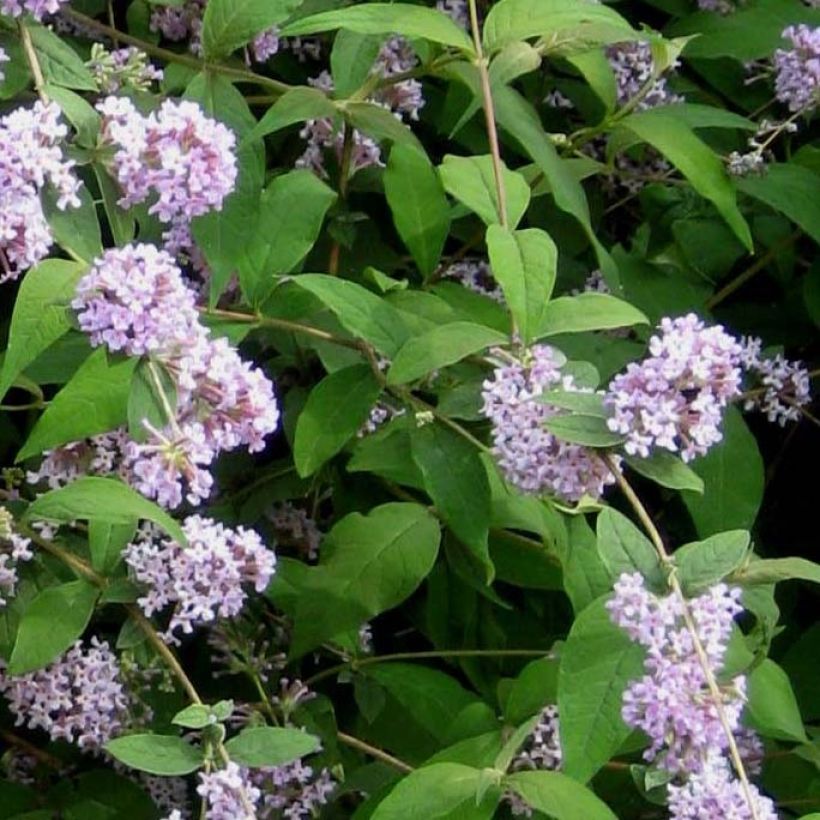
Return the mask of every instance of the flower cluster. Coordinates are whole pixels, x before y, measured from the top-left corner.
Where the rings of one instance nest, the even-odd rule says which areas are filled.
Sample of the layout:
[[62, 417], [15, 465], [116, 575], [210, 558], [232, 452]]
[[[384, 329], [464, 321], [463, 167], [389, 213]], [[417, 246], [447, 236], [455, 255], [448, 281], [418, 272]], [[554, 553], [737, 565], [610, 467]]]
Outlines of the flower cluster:
[[[607, 48], [607, 56], [616, 80], [618, 105], [623, 106], [640, 94], [644, 95], [637, 105], [637, 110], [645, 110], [654, 107], [682, 102], [683, 98], [668, 89], [665, 77], [658, 77], [653, 80], [655, 73], [655, 67], [650, 45], [645, 42], [619, 43]], [[650, 82], [650, 87], [645, 89]]]
[[60, 658], [44, 668], [22, 675], [12, 676], [0, 669], [0, 691], [5, 697], [18, 726], [25, 724], [29, 729], [43, 729], [53, 741], [60, 739], [75, 743], [82, 749], [96, 750], [123, 729], [129, 703], [116, 658], [106, 642], [100, 642], [96, 637], [91, 639], [91, 646], [84, 646], [80, 640]]
[[50, 183], [57, 195], [57, 206], [60, 210], [81, 205], [78, 195], [80, 184], [73, 172], [73, 162], [65, 160], [59, 143], [68, 133], [67, 127], [60, 122], [60, 108], [54, 103], [36, 102], [30, 109], [18, 108], [0, 119], [0, 282], [16, 278], [47, 255], [53, 240], [39, 197], [46, 184]]
[[787, 105], [792, 112], [808, 112], [820, 103], [820, 27], [812, 28], [806, 25], [788, 26], [783, 32], [782, 37], [791, 41], [792, 47], [788, 49], [777, 49], [774, 54], [775, 84], [775, 93], [778, 100]]
[[2, 47], [0, 47], [0, 84], [5, 80], [5, 75], [2, 69], [2, 63], [11, 61], [8, 55]]
[[256, 532], [239, 527], [234, 530], [210, 519], [195, 515], [187, 518], [182, 527], [189, 545], [183, 546], [170, 537], [160, 538], [153, 528], [145, 528], [137, 539], [126, 547], [124, 555], [136, 581], [147, 586], [147, 592], [137, 602], [147, 617], [171, 607], [170, 621], [164, 636], [168, 642], [178, 642], [175, 632], [192, 633], [195, 626], [222, 618], [233, 618], [241, 611], [247, 598], [244, 587], [251, 584], [258, 593], [264, 591], [275, 571], [276, 559], [274, 553], [266, 548]]
[[279, 31], [277, 27], [272, 27], [255, 36], [251, 43], [250, 48], [253, 57], [256, 62], [264, 62], [279, 52], [281, 45], [281, 41], [279, 35]]
[[767, 162], [771, 156], [770, 144], [782, 133], [795, 133], [798, 129], [797, 124], [788, 120], [780, 122], [763, 119], [759, 123], [755, 133], [747, 142], [749, 150], [745, 152], [732, 151], [727, 158], [726, 166], [729, 173], [734, 176], [760, 175], [766, 171]]
[[[199, 321], [193, 292], [183, 283], [182, 274], [169, 254], [148, 245], [139, 244], [106, 251], [79, 283], [73, 305], [81, 328], [90, 334], [92, 344], [134, 355], [151, 354], [156, 361], [157, 388], [161, 387], [159, 372], [160, 365], [174, 382], [175, 402], [167, 396], [169, 415], [166, 428], [161, 431], [144, 422], [151, 436], [146, 444], [116, 437], [116, 452], [107, 461], [145, 495], [172, 509], [182, 502], [184, 482], [189, 502], [195, 504], [208, 496], [213, 482], [208, 467], [220, 452], [244, 446], [254, 453], [263, 449], [265, 437], [276, 429], [280, 417], [271, 383], [261, 371], [244, 361], [224, 338], [214, 339]], [[84, 447], [78, 444], [67, 459], [63, 453], [48, 455], [60, 476], [63, 462], [72, 465]]]
[[190, 38], [189, 48], [195, 54], [201, 53], [201, 35], [202, 21], [206, 0], [187, 0], [180, 4], [158, 6], [153, 9], [149, 24], [152, 31], [162, 34], [166, 39], [177, 42]]
[[163, 71], [153, 66], [144, 52], [134, 47], [125, 47], [110, 51], [96, 41], [92, 46], [90, 59], [87, 63], [100, 91], [110, 95], [126, 87], [143, 91], [148, 90], [153, 82], [163, 80]]
[[609, 428], [627, 437], [625, 448], [629, 454], [648, 457], [652, 448], [657, 447], [680, 453], [685, 462], [703, 454], [722, 438], [720, 427], [723, 412], [728, 402], [740, 394], [740, 367], [741, 345], [720, 326], [707, 327], [693, 313], [673, 320], [665, 317], [660, 324], [660, 334], [652, 336], [649, 343], [649, 356], [639, 363], [630, 363], [625, 373], [617, 375], [610, 383], [605, 402], [614, 414], [608, 421]]
[[234, 133], [223, 124], [204, 115], [201, 108], [194, 102], [166, 100], [158, 110], [143, 117], [128, 98], [108, 97], [96, 106], [103, 116], [101, 138], [116, 149], [112, 162], [112, 170], [122, 190], [120, 205], [127, 208], [153, 198], [149, 211], [171, 227], [164, 235], [171, 252], [187, 250], [191, 244], [188, 226], [193, 218], [221, 208], [224, 200], [233, 190], [237, 174]]
[[544, 422], [557, 412], [554, 408], [537, 400], [540, 395], [550, 389], [574, 389], [572, 379], [562, 375], [560, 368], [564, 363], [559, 352], [548, 346], [538, 345], [530, 349], [522, 361], [510, 360], [495, 369], [493, 379], [484, 382], [482, 413], [492, 422], [493, 451], [506, 478], [514, 485], [527, 492], [550, 492], [564, 500], [577, 501], [586, 494], [597, 499], [614, 479], [605, 463], [584, 447], [562, 441], [544, 429]]
[[285, 501], [274, 505], [268, 513], [268, 517], [277, 535], [277, 539], [294, 546], [309, 560], [317, 560], [322, 538], [322, 534], [315, 520], [311, 518], [303, 508], [297, 507], [290, 501]]
[[266, 813], [270, 812], [292, 820], [306, 820], [318, 816], [321, 809], [328, 801], [336, 785], [330, 771], [326, 768], [317, 771], [299, 759], [291, 763], [275, 767], [265, 767], [251, 771], [251, 781], [262, 791], [261, 805]]
[[470, 26], [470, 20], [467, 0], [437, 0], [436, 4], [436, 8], [451, 17], [455, 23], [468, 30]]
[[486, 296], [501, 304], [505, 304], [505, 298], [503, 292], [493, 276], [489, 263], [481, 258], [466, 258], [447, 266], [442, 277], [454, 279], [473, 292]]
[[45, 481], [50, 489], [57, 489], [85, 475], [94, 475], [103, 476], [119, 472], [123, 453], [129, 438], [124, 430], [117, 430], [110, 433], [106, 433], [81, 442], [73, 442], [45, 452], [44, 457], [37, 469], [28, 471], [26, 476], [28, 483], [33, 485]]
[[199, 777], [200, 782], [196, 789], [207, 808], [207, 817], [211, 820], [256, 820], [256, 806], [262, 793], [252, 783], [247, 770], [242, 768], [233, 762], [228, 762], [225, 767], [208, 772], [200, 772]]
[[19, 562], [29, 561], [35, 556], [30, 548], [31, 540], [14, 532], [12, 516], [5, 507], [0, 507], [0, 609], [7, 604], [7, 597], [14, 597], [18, 581], [17, 566]]
[[736, 11], [737, 7], [735, 0], [697, 0], [698, 9], [706, 11], [712, 11], [722, 15], [726, 15]]
[[47, 15], [57, 13], [68, 0], [0, 0], [0, 14], [13, 17], [18, 17], [26, 13], [32, 15], [36, 20], [41, 20]]
[[758, 410], [766, 415], [768, 420], [783, 426], [790, 421], [798, 421], [802, 415], [800, 409], [811, 401], [809, 373], [801, 363], [790, 361], [780, 354], [770, 358], [761, 358], [762, 341], [758, 338], [748, 338], [743, 340], [743, 365], [751, 373], [757, 377], [759, 385], [747, 395], [744, 404], [746, 410]]

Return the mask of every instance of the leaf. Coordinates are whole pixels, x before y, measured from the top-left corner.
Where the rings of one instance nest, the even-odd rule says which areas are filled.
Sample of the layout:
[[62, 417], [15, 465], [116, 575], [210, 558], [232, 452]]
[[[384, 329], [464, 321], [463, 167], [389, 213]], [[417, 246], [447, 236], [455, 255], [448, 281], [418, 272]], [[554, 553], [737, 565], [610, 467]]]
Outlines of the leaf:
[[377, 36], [362, 34], [346, 29], [341, 29], [335, 36], [330, 57], [331, 72], [335, 97], [345, 99], [357, 91], [372, 72], [383, 41]]
[[544, 325], [547, 308], [555, 284], [558, 252], [554, 242], [547, 233], [539, 229], [510, 231], [498, 225], [490, 225], [487, 234], [487, 242], [493, 276], [499, 282], [523, 342], [527, 345], [536, 338]]
[[592, 791], [571, 778], [558, 772], [546, 771], [524, 771], [511, 774], [504, 778], [504, 783], [516, 793], [532, 808], [558, 820], [577, 820], [580, 816], [586, 820], [616, 820], [616, 815]]
[[434, 271], [439, 261], [450, 227], [450, 208], [440, 180], [426, 155], [403, 145], [395, 145], [391, 151], [388, 165], [383, 177], [385, 192], [397, 231], [410, 252], [422, 276], [426, 278]]
[[84, 361], [68, 383], [57, 394], [37, 422], [29, 437], [17, 456], [18, 462], [49, 449], [115, 429], [126, 422], [131, 379], [138, 360], [133, 358], [109, 357], [105, 348], [98, 348]]
[[304, 587], [296, 605], [292, 651], [294, 658], [347, 629], [357, 627], [374, 616], [399, 604], [414, 591], [431, 570], [438, 552], [440, 534], [437, 522], [423, 506], [409, 503], [390, 503], [374, 508], [367, 516], [355, 512], [342, 518], [324, 539], [321, 564], [305, 573]]
[[601, 448], [611, 447], [622, 443], [624, 439], [622, 435], [612, 432], [608, 427], [605, 419], [597, 416], [574, 414], [550, 416], [544, 423], [546, 429], [561, 440], [588, 447]]
[[506, 719], [509, 723], [518, 724], [539, 713], [548, 705], [555, 703], [557, 696], [558, 664], [557, 659], [552, 657], [544, 657], [527, 664], [512, 684], [503, 706]]
[[680, 582], [685, 591], [690, 594], [721, 581], [742, 565], [748, 555], [751, 534], [745, 530], [734, 530], [714, 535], [702, 541], [686, 544], [675, 551], [674, 556]]
[[79, 207], [68, 207], [62, 210], [57, 207], [57, 192], [49, 186], [43, 191], [43, 208], [55, 242], [72, 256], [89, 263], [102, 254], [103, 250], [99, 223], [93, 199], [87, 187], [82, 184], [78, 193], [80, 203]]
[[152, 521], [158, 525], [182, 546], [187, 543], [184, 533], [178, 523], [162, 509], [117, 479], [85, 476], [65, 486], [39, 495], [29, 506], [25, 515], [26, 520], [72, 521], [76, 519], [92, 521], [105, 521], [115, 524], [128, 524], [135, 519]]
[[205, 57], [209, 59], [229, 54], [246, 43], [257, 34], [285, 20], [296, 7], [300, 4], [300, 0], [210, 0], [205, 9], [202, 26], [202, 45]]
[[109, 522], [100, 520], [92, 520], [89, 524], [88, 536], [92, 567], [98, 572], [104, 575], [111, 573], [120, 562], [123, 550], [134, 537], [138, 521], [132, 520], [123, 524], [113, 524]]
[[[447, 154], [438, 171], [446, 191], [480, 217], [487, 225], [500, 224], [498, 200], [492, 157], [488, 155], [465, 157], [461, 157]], [[502, 174], [505, 188], [508, 222], [513, 227], [518, 224], [529, 206], [531, 192], [525, 178], [519, 173], [508, 169], [502, 163]]]
[[316, 88], [299, 86], [288, 91], [279, 98], [274, 105], [268, 109], [259, 122], [247, 136], [244, 142], [251, 142], [257, 140], [266, 135], [275, 132], [291, 125], [313, 119], [332, 118], [337, 114], [337, 108], [324, 92]]
[[596, 525], [597, 547], [603, 562], [615, 580], [623, 573], [639, 572], [652, 587], [663, 587], [665, 577], [657, 552], [647, 537], [624, 515], [610, 508], [605, 508], [598, 515]]
[[629, 115], [620, 121], [620, 127], [624, 128], [651, 145], [666, 157], [689, 181], [694, 189], [705, 198], [711, 201], [744, 246], [751, 251], [753, 243], [749, 227], [737, 207], [734, 188], [718, 156], [681, 120], [659, 108]]
[[603, 419], [607, 419], [607, 413], [604, 404], [604, 396], [598, 393], [585, 393], [569, 390], [552, 390], [541, 393], [533, 399], [550, 406], [572, 411], [577, 414], [599, 417]]
[[607, 294], [589, 292], [573, 296], [560, 297], [548, 302], [542, 313], [542, 323], [537, 334], [539, 338], [565, 333], [574, 333], [631, 326], [639, 324], [649, 324], [646, 316], [639, 310], [627, 302]]
[[83, 579], [43, 589], [25, 608], [18, 629], [16, 642], [10, 658], [8, 672], [12, 675], [21, 675], [47, 665], [72, 646], [85, 630], [90, 620], [100, 590]]
[[99, 132], [101, 118], [98, 112], [83, 97], [68, 89], [46, 82], [45, 89], [47, 96], [58, 104], [64, 116], [71, 124], [77, 134], [77, 144], [90, 148], [94, 146]]
[[203, 765], [203, 755], [202, 750], [175, 736], [145, 733], [121, 736], [105, 743], [104, 749], [128, 767], [152, 774], [166, 776], [182, 776], [198, 770]]
[[249, 727], [226, 742], [225, 746], [232, 760], [243, 766], [256, 768], [270, 766], [278, 766], [286, 764], [319, 750], [321, 746], [318, 738], [299, 729], [274, 727]]
[[387, 384], [402, 384], [410, 382], [434, 370], [454, 364], [469, 356], [494, 345], [504, 345], [508, 339], [505, 335], [495, 330], [469, 322], [452, 322], [432, 329], [420, 335], [410, 338], [398, 351], [387, 374]]
[[472, 53], [472, 44], [468, 35], [445, 14], [437, 10], [404, 3], [369, 3], [321, 13], [302, 18], [284, 27], [281, 34], [286, 37], [312, 34], [342, 28], [362, 34], [399, 34], [411, 39], [424, 39]]
[[764, 559], [754, 560], [733, 575], [732, 580], [745, 586], [774, 583], [789, 580], [800, 580], [820, 584], [820, 565], [807, 559], [796, 557], [788, 557], [777, 559]]
[[704, 482], [705, 490], [701, 496], [688, 492], [682, 493], [683, 500], [693, 519], [698, 533], [702, 538], [727, 529], [751, 529], [762, 501], [764, 485], [764, 466], [755, 438], [749, 430], [739, 410], [733, 406], [725, 411], [723, 423], [723, 441], [703, 457], [693, 461], [692, 468]]
[[65, 260], [47, 259], [28, 271], [22, 280], [14, 305], [9, 332], [9, 338], [0, 374], [0, 401], [16, 378], [42, 353], [69, 330], [71, 325], [67, 307], [73, 297], [76, 285], [86, 269], [82, 264]]
[[425, 488], [442, 516], [455, 535], [468, 546], [483, 567], [487, 585], [493, 580], [494, 570], [488, 554], [488, 534], [490, 519], [490, 488], [486, 472], [478, 450], [474, 445], [440, 424], [433, 422], [411, 432], [411, 450], [413, 459], [422, 473]]
[[420, 153], [424, 153], [424, 148], [411, 129], [400, 120], [396, 118], [392, 112], [381, 105], [375, 103], [354, 101], [344, 103], [343, 110], [346, 119], [357, 129], [379, 141], [386, 141], [399, 145], [404, 145], [413, 149]]
[[134, 237], [136, 230], [136, 223], [134, 218], [125, 210], [119, 206], [120, 193], [116, 184], [107, 171], [102, 165], [95, 163], [93, 167], [103, 200], [103, 204], [110, 228], [116, 245], [120, 247], [131, 241]]
[[303, 477], [310, 475], [335, 454], [355, 435], [367, 418], [381, 391], [381, 387], [375, 378], [369, 365], [360, 364], [347, 367], [325, 376], [312, 390], [298, 418], [293, 449], [294, 461], [298, 474]]
[[[140, 360], [132, 377], [127, 406], [128, 429], [130, 437], [139, 442], [145, 442], [150, 436], [143, 422], [147, 421], [154, 429], [162, 429], [167, 423], [166, 405], [174, 409], [177, 405], [176, 385], [164, 367], [155, 362]], [[155, 382], [159, 381], [159, 390]]]
[[355, 283], [332, 276], [321, 274], [302, 274], [293, 278], [294, 284], [312, 293], [334, 313], [344, 328], [355, 336], [362, 338], [371, 343], [379, 353], [392, 358], [410, 334], [407, 324], [401, 313], [391, 306], [388, 302]]
[[583, 610], [574, 622], [562, 652], [559, 671], [558, 706], [561, 717], [561, 742], [563, 753], [563, 772], [577, 780], [586, 783], [616, 752], [631, 732], [621, 718], [622, 697], [627, 684], [642, 674], [643, 648], [632, 641], [627, 634], [612, 623], [603, 597], [596, 600]]
[[678, 457], [668, 452], [656, 450], [647, 458], [625, 456], [625, 461], [634, 471], [664, 487], [679, 490], [689, 490], [702, 494], [704, 490], [704, 481]]
[[801, 228], [818, 243], [820, 243], [820, 206], [817, 195], [820, 177], [800, 165], [789, 163], [771, 163], [766, 166], [766, 174], [759, 176], [751, 176], [740, 178], [737, 182], [738, 188], [745, 194], [763, 202], [784, 215]]
[[747, 697], [745, 715], [751, 727], [764, 736], [785, 741], [807, 742], [807, 738], [797, 702], [788, 676], [783, 669], [770, 659], [766, 658], [747, 676]]
[[38, 24], [27, 22], [26, 25], [44, 77], [50, 83], [72, 89], [96, 92], [97, 88], [94, 79], [77, 53], [63, 40], [48, 28]]

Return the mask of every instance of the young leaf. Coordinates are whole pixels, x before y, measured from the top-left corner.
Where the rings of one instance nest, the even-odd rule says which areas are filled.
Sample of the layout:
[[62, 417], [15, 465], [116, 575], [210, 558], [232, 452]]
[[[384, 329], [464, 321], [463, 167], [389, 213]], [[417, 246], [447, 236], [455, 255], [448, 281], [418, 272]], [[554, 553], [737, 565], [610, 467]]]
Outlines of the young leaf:
[[180, 776], [192, 773], [200, 768], [204, 762], [202, 750], [175, 736], [142, 733], [122, 736], [109, 741], [104, 746], [105, 750], [128, 767], [152, 774], [166, 776]]
[[[500, 224], [499, 208], [492, 159], [489, 155], [482, 156], [462, 157], [447, 154], [438, 170], [445, 190], [480, 217], [487, 225]], [[513, 227], [519, 223], [529, 205], [531, 195], [529, 186], [522, 175], [503, 166], [502, 171], [505, 187], [508, 222]]]
[[603, 598], [599, 598], [582, 611], [573, 624], [561, 655], [558, 692], [558, 706], [561, 717], [561, 741], [563, 752], [563, 772], [581, 782], [586, 782], [614, 755], [631, 732], [621, 718], [622, 696], [628, 683], [641, 675], [644, 649], [630, 639], [627, 634], [612, 623]]
[[807, 737], [795, 696], [788, 676], [783, 669], [767, 657], [749, 674], [747, 684], [747, 699], [746, 712], [750, 725], [765, 737], [794, 742], [806, 742]]
[[575, 820], [581, 816], [586, 820], [616, 820], [616, 815], [592, 791], [571, 778], [559, 772], [545, 771], [523, 771], [508, 775], [504, 781], [529, 807], [557, 820]]
[[384, 174], [385, 192], [398, 233], [411, 253], [422, 276], [426, 278], [434, 271], [439, 261], [450, 227], [450, 208], [440, 180], [426, 155], [404, 145], [395, 145], [391, 151], [387, 169]]
[[360, 364], [348, 367], [330, 374], [320, 381], [312, 391], [297, 421], [293, 451], [296, 468], [300, 476], [309, 476], [335, 454], [355, 435], [367, 418], [381, 391], [381, 387], [375, 378], [369, 365]]
[[458, 362], [470, 355], [477, 353], [491, 346], [504, 344], [508, 339], [505, 335], [487, 327], [469, 322], [454, 322], [434, 328], [427, 332], [411, 338], [403, 345], [394, 358], [387, 375], [387, 384], [402, 384], [410, 382], [432, 371]]
[[647, 458], [642, 458], [626, 456], [625, 461], [634, 471], [664, 487], [677, 490], [689, 490], [702, 494], [704, 490], [704, 481], [678, 457], [669, 452], [656, 450]]
[[210, 706], [199, 703], [194, 703], [179, 711], [173, 718], [171, 722], [176, 725], [192, 729], [202, 729], [217, 721]]
[[559, 297], [549, 302], [542, 312], [542, 322], [537, 332], [537, 337], [541, 338], [566, 333], [575, 333], [596, 330], [611, 329], [649, 323], [646, 316], [639, 310], [627, 302], [607, 294], [587, 292], [575, 296]]
[[105, 521], [115, 524], [127, 524], [135, 520], [146, 519], [157, 524], [182, 546], [187, 543], [184, 533], [178, 523], [160, 507], [148, 500], [118, 479], [84, 476], [65, 486], [40, 495], [29, 505], [25, 516], [26, 520], [72, 521], [78, 519], [92, 521]]
[[599, 513], [596, 525], [597, 547], [603, 561], [615, 580], [623, 573], [639, 572], [651, 586], [662, 587], [664, 580], [664, 573], [661, 567], [658, 555], [651, 542], [630, 520], [620, 513], [610, 508], [606, 508]]
[[202, 26], [202, 45], [205, 56], [209, 59], [226, 55], [248, 42], [253, 36], [285, 20], [299, 4], [301, 0], [214, 0], [206, 5]]
[[112, 430], [125, 423], [132, 376], [138, 360], [133, 358], [109, 357], [105, 348], [98, 348], [83, 363], [71, 379], [54, 398], [38, 421], [17, 457], [18, 462], [51, 448]]
[[544, 325], [546, 313], [555, 282], [557, 270], [557, 249], [549, 234], [539, 229], [511, 231], [494, 224], [487, 230], [487, 243], [493, 275], [503, 290], [506, 300], [524, 344], [529, 344], [537, 337]]
[[319, 750], [320, 744], [318, 738], [300, 729], [272, 727], [249, 727], [226, 742], [225, 746], [231, 758], [241, 765], [249, 767], [278, 766], [288, 763]]
[[17, 638], [9, 663], [8, 672], [12, 675], [20, 675], [47, 665], [72, 646], [85, 630], [89, 622], [100, 590], [83, 579], [43, 589], [25, 608], [17, 633]]
[[687, 594], [693, 594], [722, 580], [743, 564], [749, 554], [750, 534], [745, 530], [734, 530], [714, 535], [702, 541], [690, 543], [682, 546], [674, 553], [674, 557], [680, 582]]
[[46, 259], [27, 272], [21, 283], [14, 306], [7, 345], [0, 375], [0, 401], [19, 374], [43, 352], [70, 329], [71, 325], [68, 312], [68, 304], [72, 299], [77, 283], [86, 269], [82, 264], [65, 260]]

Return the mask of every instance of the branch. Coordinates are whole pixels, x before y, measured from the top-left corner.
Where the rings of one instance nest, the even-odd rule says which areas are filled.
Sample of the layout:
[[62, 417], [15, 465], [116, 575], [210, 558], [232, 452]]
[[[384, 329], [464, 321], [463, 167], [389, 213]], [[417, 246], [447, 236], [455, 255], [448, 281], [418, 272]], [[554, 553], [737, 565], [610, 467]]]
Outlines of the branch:
[[49, 99], [45, 89], [45, 82], [41, 67], [31, 38], [30, 31], [22, 20], [18, 22], [18, 30], [21, 42], [26, 59], [32, 74], [35, 89], [40, 99], [44, 103], [48, 103]]
[[415, 771], [413, 767], [388, 753], [357, 738], [340, 731], [336, 735], [341, 742], [391, 766], [406, 774]]

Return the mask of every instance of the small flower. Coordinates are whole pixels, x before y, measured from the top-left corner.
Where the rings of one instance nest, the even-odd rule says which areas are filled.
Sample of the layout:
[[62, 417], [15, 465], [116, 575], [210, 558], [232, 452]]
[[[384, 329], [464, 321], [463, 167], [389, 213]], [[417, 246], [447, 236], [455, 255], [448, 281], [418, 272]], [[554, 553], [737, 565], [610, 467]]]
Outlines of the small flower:
[[18, 17], [25, 13], [32, 15], [38, 21], [43, 19], [46, 15], [55, 14], [67, 0], [0, 0], [0, 14], [6, 15], [12, 17]]
[[787, 105], [792, 112], [807, 112], [816, 107], [820, 98], [820, 27], [812, 28], [806, 25], [788, 26], [782, 33], [783, 38], [791, 41], [792, 49], [777, 49], [774, 54], [775, 84], [775, 94], [778, 100]]
[[479, 258], [465, 258], [448, 266], [443, 273], [443, 277], [457, 280], [466, 288], [476, 293], [486, 296], [500, 304], [505, 304], [505, 298], [503, 292], [492, 274], [491, 268], [487, 261]]
[[253, 785], [249, 771], [230, 761], [225, 767], [208, 772], [200, 772], [198, 776], [200, 781], [196, 791], [207, 806], [207, 817], [211, 820], [257, 820], [256, 807], [261, 796], [260, 790]]
[[90, 59], [87, 63], [100, 91], [107, 94], [115, 93], [125, 87], [143, 91], [148, 90], [153, 82], [163, 80], [163, 71], [151, 65], [147, 55], [135, 47], [127, 47], [109, 51], [99, 42], [92, 44]]
[[655, 79], [648, 91], [644, 92], [644, 88], [653, 78], [655, 67], [650, 45], [646, 42], [618, 43], [607, 48], [607, 57], [614, 73], [617, 86], [617, 103], [622, 106], [628, 103], [640, 93], [645, 92], [636, 109], [643, 110], [659, 106], [683, 102], [683, 97], [672, 92], [668, 89], [665, 78], [659, 77]]

